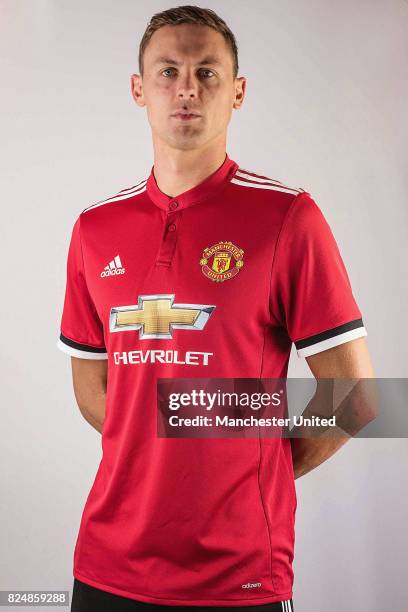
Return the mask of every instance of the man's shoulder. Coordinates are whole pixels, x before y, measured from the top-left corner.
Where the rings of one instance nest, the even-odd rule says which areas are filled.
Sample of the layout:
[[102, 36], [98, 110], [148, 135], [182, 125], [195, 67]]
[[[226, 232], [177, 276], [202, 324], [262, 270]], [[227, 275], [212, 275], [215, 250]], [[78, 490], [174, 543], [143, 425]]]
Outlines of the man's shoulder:
[[112, 193], [106, 197], [91, 204], [84, 208], [80, 213], [81, 218], [85, 215], [89, 216], [94, 214], [94, 211], [101, 211], [105, 212], [113, 211], [113, 207], [117, 208], [121, 203], [125, 203], [142, 195], [146, 190], [147, 177], [139, 180], [133, 185], [117, 190], [116, 194], [112, 189]]
[[285, 194], [288, 196], [296, 196], [302, 193], [308, 193], [308, 191], [300, 187], [276, 178], [269, 174], [252, 169], [247, 169], [239, 166], [233, 176], [231, 183], [240, 187], [245, 190], [251, 191], [254, 196], [257, 194], [264, 195], [269, 191], [271, 195], [278, 194]]

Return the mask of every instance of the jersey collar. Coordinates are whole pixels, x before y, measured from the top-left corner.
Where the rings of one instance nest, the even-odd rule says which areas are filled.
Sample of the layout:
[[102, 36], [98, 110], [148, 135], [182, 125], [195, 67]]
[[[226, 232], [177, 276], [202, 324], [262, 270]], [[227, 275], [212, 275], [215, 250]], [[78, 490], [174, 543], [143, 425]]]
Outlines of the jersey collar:
[[176, 209], [179, 210], [190, 206], [210, 197], [231, 179], [239, 165], [226, 154], [223, 164], [213, 173], [196, 186], [176, 196], [171, 197], [162, 192], [158, 186], [154, 174], [154, 165], [152, 168], [146, 184], [146, 190], [151, 201], [159, 207], [167, 211]]

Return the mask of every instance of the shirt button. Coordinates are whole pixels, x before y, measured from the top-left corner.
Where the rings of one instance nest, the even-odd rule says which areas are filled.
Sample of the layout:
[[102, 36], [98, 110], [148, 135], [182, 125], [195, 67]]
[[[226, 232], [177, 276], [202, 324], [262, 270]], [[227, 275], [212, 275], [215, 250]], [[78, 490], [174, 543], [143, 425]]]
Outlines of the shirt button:
[[178, 202], [176, 201], [174, 201], [169, 204], [170, 211], [171, 210], [175, 210], [178, 206]]
[[168, 227], [168, 231], [171, 232], [175, 231], [176, 229], [176, 225], [174, 224], [169, 224]]

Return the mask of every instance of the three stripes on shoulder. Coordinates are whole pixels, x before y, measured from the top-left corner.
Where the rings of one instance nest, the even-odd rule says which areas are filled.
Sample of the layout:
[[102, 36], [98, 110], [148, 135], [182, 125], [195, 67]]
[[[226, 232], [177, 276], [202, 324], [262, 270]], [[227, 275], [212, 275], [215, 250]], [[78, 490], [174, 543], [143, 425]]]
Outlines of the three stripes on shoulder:
[[279, 180], [256, 174], [252, 172], [239, 168], [232, 179], [231, 182], [238, 185], [251, 188], [273, 190], [296, 195], [305, 191], [301, 188], [296, 188], [290, 187], [284, 184]]
[[146, 190], [147, 178], [138, 183], [134, 186], [122, 190], [117, 194], [109, 198], [101, 200], [85, 208], [82, 212], [85, 212], [89, 210], [111, 202], [119, 201], [127, 199], [132, 197]]

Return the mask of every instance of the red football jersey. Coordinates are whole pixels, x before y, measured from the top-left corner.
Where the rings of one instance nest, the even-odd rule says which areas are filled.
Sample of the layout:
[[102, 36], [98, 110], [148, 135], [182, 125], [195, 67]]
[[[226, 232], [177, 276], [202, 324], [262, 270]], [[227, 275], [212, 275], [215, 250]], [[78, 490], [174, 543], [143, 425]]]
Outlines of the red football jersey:
[[292, 342], [299, 356], [308, 356], [367, 334], [337, 244], [321, 211], [308, 192], [243, 169], [227, 155], [223, 164], [200, 184], [173, 198], [159, 190], [152, 169], [147, 179], [81, 211], [74, 225], [68, 254], [66, 290], [58, 346], [71, 357], [108, 360], [106, 412], [102, 436], [102, 458], [84, 509], [74, 554], [73, 576], [89, 585], [136, 600], [165, 605], [240, 606], [265, 604], [292, 598], [296, 499], [290, 438], [215, 439], [161, 438], [157, 436], [156, 378], [286, 378]]

